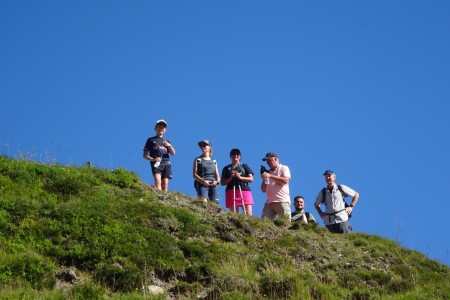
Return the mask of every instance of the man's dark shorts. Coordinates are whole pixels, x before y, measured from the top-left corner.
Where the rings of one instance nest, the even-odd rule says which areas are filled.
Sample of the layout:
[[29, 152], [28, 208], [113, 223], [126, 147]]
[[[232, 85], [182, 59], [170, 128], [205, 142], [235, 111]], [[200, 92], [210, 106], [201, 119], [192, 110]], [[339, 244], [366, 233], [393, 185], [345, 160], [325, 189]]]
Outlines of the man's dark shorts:
[[171, 164], [162, 164], [157, 168], [154, 167], [153, 164], [151, 164], [152, 174], [161, 174], [161, 178], [165, 178], [172, 179], [172, 175]]
[[344, 234], [351, 233], [352, 231], [351, 227], [349, 225], [348, 219], [347, 221], [339, 223], [332, 224], [330, 225], [326, 225], [327, 228], [330, 232], [335, 233], [339, 233]]

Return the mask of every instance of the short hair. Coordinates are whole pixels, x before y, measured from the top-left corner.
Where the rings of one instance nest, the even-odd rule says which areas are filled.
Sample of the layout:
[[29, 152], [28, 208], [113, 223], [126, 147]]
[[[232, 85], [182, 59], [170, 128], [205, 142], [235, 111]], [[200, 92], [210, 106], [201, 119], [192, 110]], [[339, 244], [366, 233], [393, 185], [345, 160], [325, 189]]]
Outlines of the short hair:
[[239, 149], [235, 148], [230, 151], [230, 156], [236, 154], [241, 155], [241, 153]]
[[300, 198], [304, 200], [305, 200], [303, 196], [299, 195], [294, 198], [294, 203], [297, 199], [301, 199]]

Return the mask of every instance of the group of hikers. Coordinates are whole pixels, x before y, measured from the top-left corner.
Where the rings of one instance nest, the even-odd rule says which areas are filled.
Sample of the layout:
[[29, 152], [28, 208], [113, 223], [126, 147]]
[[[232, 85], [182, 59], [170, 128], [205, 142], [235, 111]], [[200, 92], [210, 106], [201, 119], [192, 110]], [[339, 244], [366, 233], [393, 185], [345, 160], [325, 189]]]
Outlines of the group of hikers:
[[[252, 210], [254, 203], [249, 184], [253, 182], [254, 173], [248, 165], [241, 162], [241, 151], [235, 147], [229, 152], [231, 163], [223, 168], [220, 175], [217, 163], [212, 157], [212, 143], [208, 140], [198, 141], [202, 154], [194, 159], [193, 166], [194, 187], [199, 198], [204, 202], [211, 201], [219, 204], [218, 185], [226, 186], [225, 197], [225, 206], [231, 211], [239, 213], [239, 208], [247, 215], [254, 215]], [[301, 196], [295, 196], [294, 201], [295, 212], [291, 212], [289, 185], [291, 175], [289, 167], [281, 164], [277, 153], [269, 152], [262, 159], [267, 165], [269, 169], [262, 165], [260, 171], [262, 181], [260, 190], [267, 196], [262, 213], [262, 218], [274, 219], [278, 217], [284, 217], [293, 222], [316, 223], [314, 216], [304, 210], [306, 200]], [[352, 211], [358, 200], [359, 194], [348, 186], [335, 184], [336, 174], [331, 170], [326, 170], [323, 174], [327, 185], [317, 195], [314, 206], [329, 231], [335, 233], [348, 233], [352, 231], [349, 221]], [[167, 129], [167, 122], [161, 119], [156, 121], [155, 128], [155, 136], [148, 138], [143, 149], [143, 157], [150, 162], [155, 188], [167, 191], [169, 181], [172, 177], [172, 173], [169, 155], [175, 155], [175, 150], [170, 141], [163, 137]], [[352, 197], [350, 205], [345, 202], [345, 197]], [[321, 205], [326, 209], [322, 210]]]

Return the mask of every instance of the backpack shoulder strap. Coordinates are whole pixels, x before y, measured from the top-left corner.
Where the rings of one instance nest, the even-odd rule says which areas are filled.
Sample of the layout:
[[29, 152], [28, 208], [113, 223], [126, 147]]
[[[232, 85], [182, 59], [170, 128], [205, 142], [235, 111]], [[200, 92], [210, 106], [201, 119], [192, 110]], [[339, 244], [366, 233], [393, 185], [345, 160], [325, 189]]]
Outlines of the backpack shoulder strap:
[[[345, 199], [348, 195], [344, 192], [341, 186], [342, 185], [338, 185], [338, 188], [342, 196], [342, 197], [345, 207], [348, 207], [349, 205], [345, 200]], [[351, 215], [351, 213], [349, 216], [350, 219]]]
[[240, 162], [239, 161], [238, 167], [242, 174], [242, 176], [245, 176], [246, 174], [246, 170], [244, 166], [244, 164], [243, 164]]
[[203, 170], [202, 161], [201, 157], [197, 157], [196, 159], [197, 167], [197, 176], [198, 174], [201, 178], [203, 175]]
[[[345, 198], [348, 196], [343, 190], [341, 186], [342, 185], [337, 185], [338, 189], [342, 196], [344, 202], [345, 202]], [[326, 189], [325, 186], [322, 190], [322, 198], [323, 198], [322, 202], [325, 202], [326, 193]]]
[[342, 196], [345, 202], [345, 197], [349, 196], [343, 191], [343, 190], [341, 185], [337, 185], [338, 189], [342, 195]]

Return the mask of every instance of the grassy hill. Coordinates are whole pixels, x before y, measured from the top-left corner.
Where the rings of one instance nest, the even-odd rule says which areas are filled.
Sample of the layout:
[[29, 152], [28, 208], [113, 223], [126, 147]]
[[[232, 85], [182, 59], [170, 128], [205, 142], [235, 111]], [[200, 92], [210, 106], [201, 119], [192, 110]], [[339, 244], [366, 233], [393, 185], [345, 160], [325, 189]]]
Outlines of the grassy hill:
[[[0, 156], [0, 299], [450, 299], [450, 268], [416, 251], [405, 249], [393, 241], [376, 236], [358, 233], [347, 235], [330, 234], [322, 227], [287, 223], [281, 220], [271, 221], [224, 212], [214, 204], [204, 204], [180, 193], [156, 191], [142, 182], [136, 175], [123, 169], [110, 171], [93, 168], [42, 164]], [[156, 287], [162, 288], [162, 294], [152, 294], [151, 290]]]

